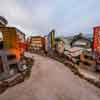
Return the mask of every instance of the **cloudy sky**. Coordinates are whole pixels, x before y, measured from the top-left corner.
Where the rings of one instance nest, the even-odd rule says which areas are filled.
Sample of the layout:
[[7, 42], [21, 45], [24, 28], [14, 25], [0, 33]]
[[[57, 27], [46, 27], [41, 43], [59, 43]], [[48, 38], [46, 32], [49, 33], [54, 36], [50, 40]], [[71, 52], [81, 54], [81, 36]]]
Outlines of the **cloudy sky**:
[[57, 36], [61, 36], [63, 35], [65, 36], [72, 35], [75, 33], [83, 32], [84, 33], [92, 33], [92, 28], [95, 26], [99, 26], [100, 24], [100, 0], [0, 0], [0, 15], [5, 17], [8, 21], [10, 26], [14, 26], [20, 29], [28, 35], [46, 35], [52, 29], [56, 29], [56, 34]]

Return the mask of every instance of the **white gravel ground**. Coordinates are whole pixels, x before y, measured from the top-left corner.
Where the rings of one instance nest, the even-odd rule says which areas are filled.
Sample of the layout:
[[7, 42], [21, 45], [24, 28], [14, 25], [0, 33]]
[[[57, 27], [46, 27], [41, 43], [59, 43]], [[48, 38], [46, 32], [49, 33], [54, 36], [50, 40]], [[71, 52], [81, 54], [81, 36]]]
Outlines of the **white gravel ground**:
[[94, 86], [90, 84], [84, 80], [80, 79], [79, 77], [74, 75], [67, 67], [60, 63], [51, 59], [46, 57], [42, 57], [35, 54], [32, 54], [28, 56], [34, 56], [35, 60], [35, 64], [32, 69], [32, 73], [30, 79], [25, 81], [25, 82], [15, 86], [11, 88], [10, 88], [2, 94], [0, 96], [0, 100], [100, 100], [100, 90]]

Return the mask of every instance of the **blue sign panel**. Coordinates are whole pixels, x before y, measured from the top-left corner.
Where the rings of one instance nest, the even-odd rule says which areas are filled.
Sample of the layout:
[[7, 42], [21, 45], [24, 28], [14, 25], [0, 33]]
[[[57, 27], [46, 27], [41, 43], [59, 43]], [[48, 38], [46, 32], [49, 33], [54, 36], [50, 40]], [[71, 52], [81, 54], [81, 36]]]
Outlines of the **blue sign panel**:
[[100, 55], [98, 58], [98, 62], [100, 62]]
[[48, 37], [48, 49], [52, 48], [51, 47], [51, 34], [49, 32]]

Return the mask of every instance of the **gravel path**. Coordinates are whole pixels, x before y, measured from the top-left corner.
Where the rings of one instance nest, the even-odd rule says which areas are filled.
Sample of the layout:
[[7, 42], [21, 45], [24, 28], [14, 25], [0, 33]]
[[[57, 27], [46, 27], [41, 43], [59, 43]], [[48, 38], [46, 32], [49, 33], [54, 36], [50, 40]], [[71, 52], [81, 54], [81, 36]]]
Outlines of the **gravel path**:
[[[100, 100], [100, 90], [87, 82], [86, 81], [81, 79], [77, 76], [76, 76], [66, 67], [62, 64], [58, 62], [46, 57], [42, 57], [38, 55], [34, 54], [33, 53], [34, 59], [35, 57], [35, 64], [32, 69], [32, 73], [30, 79], [22, 83], [11, 88], [10, 88], [2, 94], [0, 96], [0, 100]], [[33, 56], [32, 55], [28, 55], [31, 56]]]

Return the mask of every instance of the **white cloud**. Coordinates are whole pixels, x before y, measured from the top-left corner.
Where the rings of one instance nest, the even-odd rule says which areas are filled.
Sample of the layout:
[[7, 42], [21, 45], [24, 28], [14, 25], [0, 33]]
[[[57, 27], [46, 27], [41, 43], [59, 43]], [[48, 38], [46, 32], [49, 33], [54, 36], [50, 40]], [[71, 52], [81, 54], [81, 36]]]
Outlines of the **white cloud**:
[[[15, 26], [17, 27], [28, 34], [28, 35], [33, 34], [31, 35], [42, 34], [48, 34], [49, 31], [54, 28], [56, 29], [58, 35], [62, 34], [63, 35], [69, 35], [66, 33], [83, 32], [90, 32], [92, 31], [92, 27], [100, 24], [100, 19], [99, 8], [100, 10], [99, 2], [98, 0], [74, 0], [66, 1], [68, 0], [2, 0], [2, 1], [0, 0], [0, 14], [1, 16], [5, 16], [8, 20], [10, 26]], [[96, 2], [98, 1], [98, 3]], [[72, 35], [71, 33], [70, 35]]]
[[26, 30], [31, 31], [32, 31], [32, 14], [27, 10], [29, 9], [23, 8], [25, 7], [20, 4], [18, 3], [20, 2], [16, 2], [19, 0], [2, 0], [2, 2], [0, 4], [0, 14], [1, 16], [5, 16], [8, 21], [8, 24], [11, 26], [16, 26], [21, 29], [25, 31], [26, 33]]
[[42, 32], [48, 32], [49, 31], [49, 27], [50, 29], [53, 25], [53, 13], [54, 11], [53, 6], [49, 5], [39, 4], [37, 6], [35, 5], [36, 6], [34, 9], [34, 6], [32, 10], [33, 16], [33, 26], [37, 28], [35, 29], [37, 29]]

